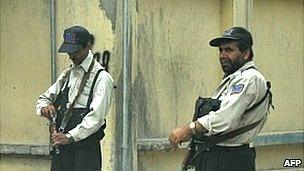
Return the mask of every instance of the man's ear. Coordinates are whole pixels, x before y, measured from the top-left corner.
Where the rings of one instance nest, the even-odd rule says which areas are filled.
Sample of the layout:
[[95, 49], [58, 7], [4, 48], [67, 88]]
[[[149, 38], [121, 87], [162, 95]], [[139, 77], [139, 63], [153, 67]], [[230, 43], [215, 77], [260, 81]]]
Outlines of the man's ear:
[[243, 53], [243, 54], [245, 60], [249, 60], [250, 54], [250, 49], [246, 49]]
[[91, 42], [87, 42], [86, 47], [87, 48], [91, 49], [92, 47], [92, 46]]

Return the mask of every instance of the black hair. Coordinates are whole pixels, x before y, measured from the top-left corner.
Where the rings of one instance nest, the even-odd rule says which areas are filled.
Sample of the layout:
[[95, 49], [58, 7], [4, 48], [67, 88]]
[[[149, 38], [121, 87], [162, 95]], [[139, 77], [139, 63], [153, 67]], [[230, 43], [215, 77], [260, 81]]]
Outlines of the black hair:
[[90, 34], [89, 37], [89, 41], [91, 44], [92, 46], [95, 42], [95, 38], [94, 35]]
[[254, 55], [251, 45], [250, 47], [242, 41], [237, 41], [237, 45], [240, 51], [243, 52], [247, 50], [251, 51], [250, 52], [248, 61], [249, 60], [250, 61], [253, 59]]
[[90, 34], [89, 33], [89, 37], [88, 40], [84, 42], [81, 44], [84, 49], [87, 45], [89, 42], [91, 45], [91, 46], [95, 43], [95, 39], [94, 35]]
[[253, 59], [254, 55], [253, 51], [251, 46], [249, 46], [244, 42], [240, 40], [224, 39], [221, 44], [224, 44], [233, 42], [237, 42], [237, 46], [242, 53], [247, 50], [251, 51], [250, 52], [248, 61], [249, 60], [250, 61]]

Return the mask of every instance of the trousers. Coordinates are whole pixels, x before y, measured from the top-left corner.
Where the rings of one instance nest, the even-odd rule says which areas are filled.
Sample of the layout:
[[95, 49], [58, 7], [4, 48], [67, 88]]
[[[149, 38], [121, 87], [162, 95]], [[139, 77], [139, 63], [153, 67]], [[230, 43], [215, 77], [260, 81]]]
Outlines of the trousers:
[[240, 146], [236, 147], [234, 147], [214, 146], [207, 149], [201, 154], [197, 160], [196, 169], [194, 170], [199, 171], [255, 171], [255, 163], [256, 153], [254, 148], [250, 148], [248, 144]]
[[58, 154], [52, 154], [51, 169], [49, 170], [54, 171], [100, 171], [101, 169], [101, 149], [99, 141], [94, 141], [96, 142], [85, 143], [85, 145], [77, 142], [73, 144], [70, 144], [59, 147], [60, 153]]

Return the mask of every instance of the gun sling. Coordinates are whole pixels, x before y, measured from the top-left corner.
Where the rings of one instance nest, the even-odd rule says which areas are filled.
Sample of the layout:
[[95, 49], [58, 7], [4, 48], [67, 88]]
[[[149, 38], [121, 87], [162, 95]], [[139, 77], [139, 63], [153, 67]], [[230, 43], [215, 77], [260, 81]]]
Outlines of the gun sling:
[[85, 85], [86, 81], [87, 81], [92, 70], [94, 66], [95, 62], [95, 60], [93, 59], [87, 72], [83, 75], [80, 86], [76, 95], [73, 101], [70, 106], [66, 111], [64, 114], [64, 116], [59, 129], [60, 132], [64, 132], [64, 130], [68, 122], [72, 115], [71, 109], [72, 109], [75, 103], [82, 91]]

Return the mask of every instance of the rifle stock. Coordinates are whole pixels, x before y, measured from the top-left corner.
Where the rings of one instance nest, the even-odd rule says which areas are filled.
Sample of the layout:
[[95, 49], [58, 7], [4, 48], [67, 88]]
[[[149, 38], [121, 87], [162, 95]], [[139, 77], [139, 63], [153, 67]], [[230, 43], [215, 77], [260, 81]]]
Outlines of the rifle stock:
[[191, 165], [193, 164], [192, 161], [193, 156], [194, 158], [195, 152], [195, 146], [192, 139], [191, 139], [188, 145], [187, 151], [184, 157], [182, 162], [181, 171], [186, 171], [191, 168], [195, 166]]
[[[189, 142], [186, 154], [185, 155], [182, 164], [182, 171], [187, 171], [189, 168], [194, 167], [194, 163], [193, 163], [192, 159], [194, 156], [196, 152], [196, 147], [193, 138], [193, 136], [191, 136], [190, 142]], [[200, 97], [196, 100], [195, 104], [194, 113], [192, 119], [193, 122], [197, 120], [199, 113], [199, 111], [200, 105], [204, 103], [204, 99]]]

